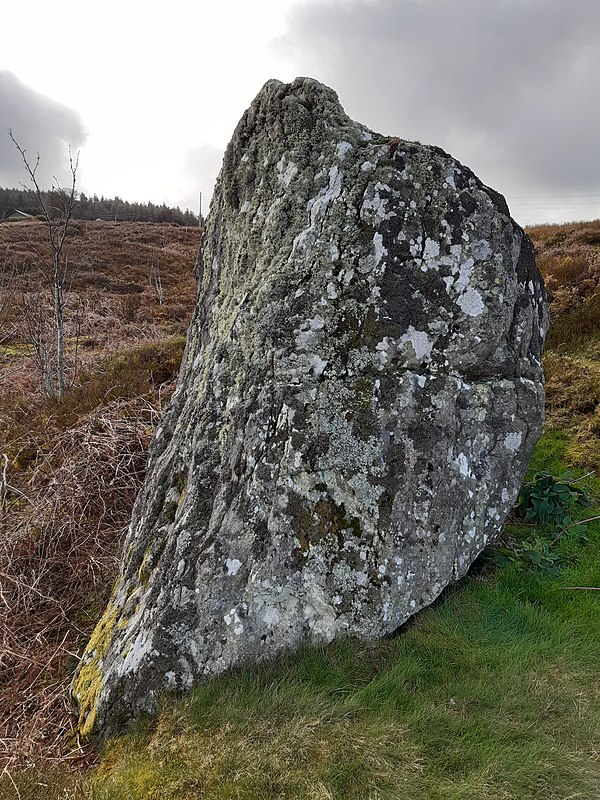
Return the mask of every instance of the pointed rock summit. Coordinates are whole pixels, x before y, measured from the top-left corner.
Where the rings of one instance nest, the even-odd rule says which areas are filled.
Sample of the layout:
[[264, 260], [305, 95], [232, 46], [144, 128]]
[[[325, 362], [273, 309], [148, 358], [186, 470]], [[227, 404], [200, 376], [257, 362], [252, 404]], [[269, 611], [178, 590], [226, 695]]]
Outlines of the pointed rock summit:
[[74, 682], [83, 732], [114, 730], [142, 711], [151, 710], [163, 690], [185, 690], [196, 680], [244, 662], [263, 660], [307, 642], [327, 642], [344, 635], [371, 641], [392, 632], [462, 575], [500, 528], [517, 495], [531, 452], [541, 432], [544, 400], [541, 355], [547, 320], [545, 294], [529, 239], [510, 216], [504, 199], [441, 149], [374, 133], [346, 116], [333, 90], [301, 77], [289, 85], [269, 80], [241, 119], [224, 156], [197, 265], [200, 291], [177, 388], [154, 437], [146, 482], [138, 498], [113, 596], [88, 646]]

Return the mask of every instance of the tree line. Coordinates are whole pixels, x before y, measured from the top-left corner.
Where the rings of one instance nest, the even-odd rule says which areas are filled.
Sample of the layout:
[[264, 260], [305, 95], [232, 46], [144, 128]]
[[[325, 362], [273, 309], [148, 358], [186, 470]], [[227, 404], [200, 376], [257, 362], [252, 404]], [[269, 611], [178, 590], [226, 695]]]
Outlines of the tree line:
[[[96, 195], [88, 196], [83, 193], [77, 193], [72, 210], [72, 218], [86, 220], [106, 220], [169, 223], [173, 223], [184, 226], [198, 226], [198, 216], [188, 209], [182, 211], [179, 207], [175, 208], [151, 203], [140, 203], [125, 201], [118, 197], [112, 198], [99, 197]], [[14, 209], [36, 216], [39, 212], [39, 208], [30, 192], [24, 189], [0, 188], [0, 220]], [[50, 204], [50, 192], [40, 192], [45, 201]]]

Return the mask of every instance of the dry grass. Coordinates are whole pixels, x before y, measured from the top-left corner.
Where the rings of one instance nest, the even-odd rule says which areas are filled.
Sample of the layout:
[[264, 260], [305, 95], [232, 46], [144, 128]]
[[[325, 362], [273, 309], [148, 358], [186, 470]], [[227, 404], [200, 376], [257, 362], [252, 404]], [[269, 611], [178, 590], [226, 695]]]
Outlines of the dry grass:
[[0, 434], [4, 440], [6, 475], [5, 500], [0, 511], [0, 753], [0, 765], [30, 765], [83, 757], [65, 738], [74, 724], [67, 690], [76, 661], [104, 605], [116, 573], [123, 535], [129, 522], [132, 506], [145, 472], [147, 448], [162, 406], [173, 389], [184, 345], [180, 337], [131, 348], [126, 354], [108, 357], [98, 363], [94, 372], [82, 373], [80, 382], [61, 403], [39, 396], [0, 403]]
[[569, 352], [573, 353], [596, 339], [600, 333], [600, 289], [590, 296], [585, 296], [579, 306], [555, 314], [548, 336], [546, 345], [548, 349], [564, 353]]
[[[69, 260], [78, 267], [76, 286], [96, 285], [105, 288], [115, 287], [116, 293], [139, 292], [148, 281], [149, 267], [159, 266], [164, 275], [165, 287], [180, 286], [181, 282], [194, 283], [190, 268], [197, 256], [201, 230], [166, 224], [111, 222], [98, 222], [75, 220], [72, 225], [69, 240]], [[5, 223], [0, 225], [0, 252], [16, 259], [20, 277], [26, 276], [32, 264], [32, 247], [42, 251], [46, 248], [44, 224], [37, 222]]]
[[600, 288], [600, 221], [585, 223], [572, 223], [561, 225], [545, 225], [528, 228], [527, 232], [534, 243], [538, 266], [544, 277], [549, 294], [553, 318], [556, 322], [561, 315], [581, 308]]
[[600, 245], [600, 219], [586, 222], [577, 222], [557, 224], [546, 224], [527, 227], [527, 232], [534, 242], [537, 250], [541, 253], [545, 251], [568, 246], [575, 244]]
[[596, 469], [600, 467], [600, 354], [597, 346], [575, 355], [548, 350], [544, 357], [544, 366], [546, 377], [546, 425], [548, 429], [561, 430], [570, 434], [571, 441], [567, 451], [567, 457], [571, 463]]
[[132, 504], [144, 476], [147, 446], [159, 411], [142, 398], [130, 401], [118, 400], [82, 416], [77, 424], [59, 434], [48, 450], [41, 445], [21, 487], [8, 490], [8, 501], [0, 520], [0, 761], [9, 766], [66, 758], [77, 761], [84, 755], [79, 747], [65, 755], [66, 735], [72, 732], [72, 710], [67, 696], [72, 667], [103, 606], [117, 566], [123, 534], [129, 522]]
[[572, 437], [567, 456], [572, 463], [600, 468], [600, 220], [586, 223], [538, 226], [527, 230], [536, 248], [538, 264], [543, 274], [549, 291], [551, 320], [544, 359], [547, 395], [547, 428], [566, 431]]
[[[79, 304], [83, 307], [81, 334], [90, 349], [119, 350], [137, 341], [184, 333], [196, 297], [196, 281], [193, 270], [200, 242], [200, 229], [161, 224], [94, 222], [74, 221], [68, 245], [69, 260], [73, 267], [71, 307]], [[46, 252], [44, 224], [36, 222], [20, 223], [0, 224], [0, 252], [15, 273], [11, 288], [13, 299], [11, 306], [16, 309], [23, 294], [35, 292], [41, 280], [35, 266], [34, 252]], [[25, 339], [22, 328], [15, 331], [16, 340], [21, 341]], [[156, 274], [160, 273], [162, 293], [157, 290]]]

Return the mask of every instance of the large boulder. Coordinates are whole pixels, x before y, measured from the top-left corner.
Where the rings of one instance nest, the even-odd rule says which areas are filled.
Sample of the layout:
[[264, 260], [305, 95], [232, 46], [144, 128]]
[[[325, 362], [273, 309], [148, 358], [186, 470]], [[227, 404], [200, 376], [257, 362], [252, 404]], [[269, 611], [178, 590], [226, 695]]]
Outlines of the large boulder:
[[370, 640], [389, 634], [461, 576], [500, 528], [515, 499], [543, 421], [542, 343], [547, 323], [545, 294], [529, 239], [511, 218], [504, 199], [441, 149], [376, 134], [346, 116], [333, 90], [304, 77], [289, 84], [269, 80], [243, 116], [225, 153], [198, 261], [199, 295], [177, 388], [153, 440], [146, 483], [137, 500], [119, 576], [110, 603], [89, 644], [74, 683], [83, 732], [112, 729], [154, 705], [161, 691], [188, 689], [195, 680], [243, 662], [261, 660], [306, 642], [328, 642], [341, 635]]

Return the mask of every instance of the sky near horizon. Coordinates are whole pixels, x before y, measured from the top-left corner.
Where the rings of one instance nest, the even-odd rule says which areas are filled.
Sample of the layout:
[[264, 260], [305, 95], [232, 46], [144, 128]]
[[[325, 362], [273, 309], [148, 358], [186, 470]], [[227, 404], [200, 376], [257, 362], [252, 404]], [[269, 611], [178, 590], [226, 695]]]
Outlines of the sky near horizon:
[[78, 188], [86, 193], [188, 207], [197, 212], [200, 191], [205, 215], [224, 149], [239, 118], [266, 80], [273, 77], [288, 82], [298, 75], [309, 75], [336, 89], [348, 115], [379, 132], [439, 145], [476, 172], [484, 182], [506, 195], [513, 216], [522, 224], [600, 218], [600, 103], [600, 3], [596, 0], [350, 0], [212, 0], [174, 0], [162, 5], [135, 0], [106, 0], [101, 4], [30, 0], [25, 7], [9, 4], [0, 17], [0, 186], [13, 187], [25, 180], [21, 162], [8, 134], [9, 128], [31, 156], [40, 151], [40, 179], [48, 183], [53, 173], [64, 180], [68, 144], [81, 153]]

